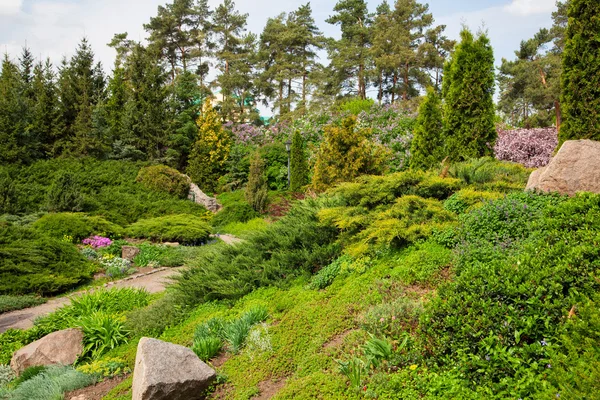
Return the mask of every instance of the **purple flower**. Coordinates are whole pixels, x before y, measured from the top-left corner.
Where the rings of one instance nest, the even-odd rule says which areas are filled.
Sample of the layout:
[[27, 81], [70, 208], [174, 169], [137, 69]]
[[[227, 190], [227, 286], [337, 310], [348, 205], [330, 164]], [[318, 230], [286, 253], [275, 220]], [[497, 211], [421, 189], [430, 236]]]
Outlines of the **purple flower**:
[[105, 237], [97, 236], [93, 236], [93, 237], [85, 239], [81, 242], [85, 245], [88, 245], [95, 249], [102, 248], [110, 246], [112, 242], [109, 238]]
[[540, 340], [540, 344], [543, 346], [548, 346], [548, 344], [546, 340], [545, 339], [541, 341]]

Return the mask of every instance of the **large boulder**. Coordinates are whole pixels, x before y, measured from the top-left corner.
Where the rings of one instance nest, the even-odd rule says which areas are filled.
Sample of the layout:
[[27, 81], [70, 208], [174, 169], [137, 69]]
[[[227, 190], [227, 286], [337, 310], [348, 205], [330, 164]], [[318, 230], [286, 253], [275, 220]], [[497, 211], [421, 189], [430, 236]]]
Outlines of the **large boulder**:
[[568, 141], [564, 143], [559, 151], [548, 166], [533, 172], [529, 179], [527, 190], [537, 190], [547, 192], [556, 192], [569, 195], [574, 195], [578, 192], [587, 192], [600, 193], [600, 142], [588, 140], [579, 140], [575, 141]]
[[185, 347], [149, 338], [142, 338], [138, 344], [133, 381], [133, 393], [132, 400], [191, 400], [203, 398], [203, 393], [216, 377], [215, 371], [199, 359], [191, 349]]
[[21, 374], [25, 370], [30, 367], [52, 365], [58, 364], [63, 365], [72, 365], [83, 352], [83, 333], [78, 329], [68, 329], [52, 333], [20, 349], [13, 354], [10, 365], [17, 375]]
[[218, 200], [207, 195], [194, 183], [190, 181], [190, 186], [189, 199], [193, 201], [198, 204], [202, 205], [208, 210], [214, 213], [218, 212], [222, 209], [222, 205], [218, 201]]

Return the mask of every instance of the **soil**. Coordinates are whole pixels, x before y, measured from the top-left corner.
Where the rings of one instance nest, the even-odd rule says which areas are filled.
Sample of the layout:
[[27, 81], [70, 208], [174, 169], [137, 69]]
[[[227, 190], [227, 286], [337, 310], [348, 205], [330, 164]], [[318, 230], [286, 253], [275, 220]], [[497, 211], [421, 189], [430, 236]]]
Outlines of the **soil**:
[[260, 382], [258, 386], [259, 386], [260, 394], [257, 396], [253, 397], [253, 400], [265, 400], [270, 399], [276, 395], [286, 384], [286, 379], [281, 379], [279, 380], [271, 380]]
[[123, 381], [128, 378], [128, 374], [124, 376], [116, 377], [111, 379], [107, 379], [95, 385], [84, 388], [65, 394], [64, 398], [67, 400], [100, 400], [110, 392], [114, 388]]
[[348, 330], [346, 331], [341, 333], [335, 336], [328, 342], [323, 345], [323, 349], [335, 348], [339, 347], [343, 342], [346, 337], [352, 332], [352, 330]]

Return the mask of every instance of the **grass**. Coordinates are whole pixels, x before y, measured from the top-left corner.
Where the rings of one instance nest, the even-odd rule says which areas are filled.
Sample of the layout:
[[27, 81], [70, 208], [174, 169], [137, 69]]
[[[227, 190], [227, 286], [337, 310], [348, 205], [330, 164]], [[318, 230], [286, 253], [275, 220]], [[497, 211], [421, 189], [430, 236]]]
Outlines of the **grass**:
[[41, 297], [28, 295], [26, 296], [0, 295], [0, 314], [12, 311], [19, 310], [43, 304], [48, 300]]

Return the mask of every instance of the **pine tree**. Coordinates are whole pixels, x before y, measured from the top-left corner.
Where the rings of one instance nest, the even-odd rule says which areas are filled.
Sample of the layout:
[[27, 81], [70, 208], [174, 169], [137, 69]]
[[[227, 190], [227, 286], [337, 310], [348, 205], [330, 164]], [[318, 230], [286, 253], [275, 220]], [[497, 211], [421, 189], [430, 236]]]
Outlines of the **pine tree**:
[[369, 49], [371, 45], [370, 27], [372, 22], [365, 0], [339, 0], [333, 10], [337, 13], [327, 19], [328, 24], [340, 25], [342, 33], [341, 39], [335, 42], [330, 49], [331, 68], [335, 73], [335, 78], [340, 86], [348, 93], [355, 94], [361, 99], [365, 99], [368, 83]]
[[293, 192], [299, 192], [309, 181], [308, 170], [304, 140], [302, 136], [298, 131], [293, 134], [290, 159], [290, 190]]
[[225, 172], [227, 161], [231, 147], [231, 141], [229, 135], [225, 132], [219, 119], [219, 115], [213, 108], [209, 101], [204, 107], [204, 111], [197, 121], [198, 129], [198, 135], [189, 158], [189, 163], [187, 168], [187, 172], [191, 179], [195, 183], [203, 190], [211, 193], [217, 190], [217, 181]]
[[486, 34], [482, 33], [475, 39], [472, 33], [466, 27], [461, 33], [461, 41], [444, 70], [443, 88], [446, 146], [446, 150], [451, 160], [462, 160], [491, 155], [497, 134], [494, 123], [495, 113], [493, 98], [495, 83], [493, 50]]
[[44, 158], [50, 156], [54, 145], [53, 128], [54, 123], [57, 117], [57, 103], [55, 83], [55, 77], [52, 64], [48, 58], [44, 64], [40, 63], [36, 64], [34, 70], [33, 87], [35, 98], [35, 102], [33, 110], [31, 130], [39, 143], [38, 153], [40, 158]]
[[259, 152], [256, 151], [251, 161], [248, 181], [245, 191], [245, 197], [247, 201], [257, 212], [261, 213], [265, 212], [268, 201], [268, 189], [267, 180], [265, 176], [265, 164], [261, 157]]
[[27, 146], [27, 138], [25, 133], [26, 127], [23, 118], [22, 111], [24, 107], [24, 100], [22, 94], [22, 84], [20, 71], [16, 64], [9, 59], [6, 53], [2, 63], [2, 68], [0, 76], [0, 164], [19, 163], [28, 161], [28, 156], [25, 150]]
[[428, 169], [436, 165], [442, 161], [445, 156], [442, 108], [441, 102], [437, 93], [433, 87], [427, 88], [427, 94], [420, 106], [415, 128], [413, 141], [411, 147], [411, 154], [410, 165], [414, 168]]
[[559, 138], [561, 144], [568, 140], [585, 139], [600, 140], [600, 66], [600, 48], [598, 44], [598, 32], [600, 32], [600, 3], [595, 1], [571, 0], [568, 9], [569, 24], [567, 29], [566, 42], [563, 58], [562, 93], [562, 102], [564, 121], [561, 127]]

